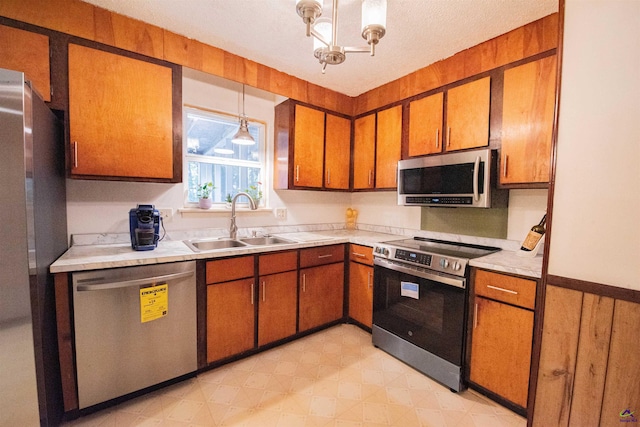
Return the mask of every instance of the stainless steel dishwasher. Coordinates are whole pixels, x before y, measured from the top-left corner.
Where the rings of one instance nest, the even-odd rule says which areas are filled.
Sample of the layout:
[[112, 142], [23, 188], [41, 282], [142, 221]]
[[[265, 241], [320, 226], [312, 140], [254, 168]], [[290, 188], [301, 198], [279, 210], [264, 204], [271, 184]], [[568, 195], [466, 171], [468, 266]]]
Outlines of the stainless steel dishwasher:
[[81, 409], [197, 371], [197, 338], [195, 261], [80, 272], [72, 274], [76, 358], [79, 407]]

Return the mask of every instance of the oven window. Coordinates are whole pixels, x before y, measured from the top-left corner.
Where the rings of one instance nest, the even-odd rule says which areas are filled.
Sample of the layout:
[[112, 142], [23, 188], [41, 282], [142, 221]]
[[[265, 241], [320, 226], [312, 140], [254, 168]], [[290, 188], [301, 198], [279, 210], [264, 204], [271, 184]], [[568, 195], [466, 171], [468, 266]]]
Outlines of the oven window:
[[[377, 326], [461, 367], [464, 333], [465, 309], [464, 311], [466, 290], [452, 286], [402, 273], [379, 266], [374, 266], [374, 304], [373, 323]], [[417, 285], [417, 291], [408, 295], [402, 289], [403, 282]]]

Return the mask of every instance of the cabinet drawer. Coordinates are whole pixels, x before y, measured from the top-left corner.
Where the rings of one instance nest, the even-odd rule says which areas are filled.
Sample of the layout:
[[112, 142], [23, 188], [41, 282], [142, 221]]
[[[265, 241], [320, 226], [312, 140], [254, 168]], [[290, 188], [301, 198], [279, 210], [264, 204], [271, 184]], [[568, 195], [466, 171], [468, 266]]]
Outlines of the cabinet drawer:
[[273, 254], [259, 255], [259, 276], [260, 276], [289, 271], [297, 269], [297, 262], [298, 260], [297, 251], [288, 251]]
[[349, 256], [350, 260], [372, 266], [373, 264], [373, 250], [371, 247], [353, 244], [350, 245]]
[[536, 287], [537, 283], [535, 280], [529, 280], [482, 270], [476, 270], [475, 281], [475, 294], [533, 310], [535, 307]]
[[228, 258], [206, 262], [206, 283], [209, 284], [229, 281], [252, 277], [254, 276], [254, 256], [246, 256], [242, 257]]
[[333, 245], [329, 246], [324, 246], [300, 250], [300, 267], [302, 268], [344, 261], [344, 245]]

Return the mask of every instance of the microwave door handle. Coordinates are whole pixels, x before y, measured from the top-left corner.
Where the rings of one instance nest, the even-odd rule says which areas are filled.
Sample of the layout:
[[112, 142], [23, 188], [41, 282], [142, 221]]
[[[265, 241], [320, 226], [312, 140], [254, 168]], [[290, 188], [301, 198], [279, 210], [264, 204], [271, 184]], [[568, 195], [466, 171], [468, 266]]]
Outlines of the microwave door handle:
[[478, 186], [479, 174], [480, 156], [477, 156], [475, 161], [474, 168], [473, 181], [473, 185], [474, 201], [479, 201], [479, 193]]

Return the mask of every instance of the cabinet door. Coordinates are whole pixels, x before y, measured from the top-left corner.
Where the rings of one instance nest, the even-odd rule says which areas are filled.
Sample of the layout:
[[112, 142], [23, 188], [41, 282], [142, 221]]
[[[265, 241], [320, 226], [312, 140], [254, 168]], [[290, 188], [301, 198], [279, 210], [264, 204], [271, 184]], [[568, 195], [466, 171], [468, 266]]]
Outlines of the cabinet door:
[[71, 152], [71, 175], [76, 176], [82, 175], [138, 179], [155, 179], [174, 180], [172, 72], [171, 68], [70, 43], [68, 56], [69, 74], [69, 113]]
[[408, 152], [409, 157], [425, 155], [435, 153], [439, 153], [442, 149], [441, 143], [442, 139], [443, 103], [444, 94], [442, 92], [414, 101], [409, 104], [409, 129]]
[[301, 332], [333, 321], [342, 318], [343, 314], [344, 286], [344, 263], [332, 264], [309, 268], [300, 270], [299, 309], [299, 331]]
[[375, 188], [393, 188], [397, 187], [397, 164], [401, 157], [402, 125], [402, 104], [394, 107], [378, 112], [378, 119], [376, 135], [376, 165]]
[[223, 359], [253, 348], [255, 340], [255, 310], [254, 301], [255, 291], [253, 279], [240, 280], [216, 284], [207, 286], [207, 362], [211, 362]]
[[372, 327], [372, 322], [373, 292], [372, 288], [373, 284], [373, 268], [369, 266], [351, 261], [349, 269], [349, 316], [355, 320], [370, 328]]
[[260, 277], [259, 284], [259, 296], [258, 335], [258, 345], [260, 346], [294, 335], [296, 331], [297, 299], [297, 271], [287, 272]]
[[354, 163], [353, 171], [354, 179], [354, 189], [368, 189], [373, 188], [374, 182], [375, 151], [376, 121], [376, 114], [371, 114], [366, 116], [359, 118], [354, 121], [354, 151], [353, 149]]
[[295, 177], [294, 182], [296, 186], [321, 188], [323, 183], [324, 130], [325, 113], [321, 111], [296, 104], [295, 109], [294, 154], [294, 169]]
[[4, 68], [23, 72], [29, 80], [31, 80], [35, 88], [42, 97], [44, 101], [51, 101], [50, 74], [49, 47], [49, 39], [47, 36], [11, 27], [0, 25], [0, 68]]
[[470, 380], [475, 383], [525, 408], [527, 404], [533, 332], [534, 312], [476, 296], [475, 301], [474, 320], [470, 366]]
[[490, 77], [486, 77], [451, 89], [447, 92], [447, 119], [446, 151], [450, 151], [478, 147], [487, 146], [489, 139], [490, 88]]
[[333, 189], [349, 189], [349, 180], [351, 157], [351, 121], [347, 119], [327, 113], [326, 118], [325, 157], [325, 187]]
[[507, 70], [504, 74], [504, 83], [500, 180], [501, 184], [522, 183], [545, 183], [549, 181], [549, 174], [556, 88], [556, 56], [554, 55]]

